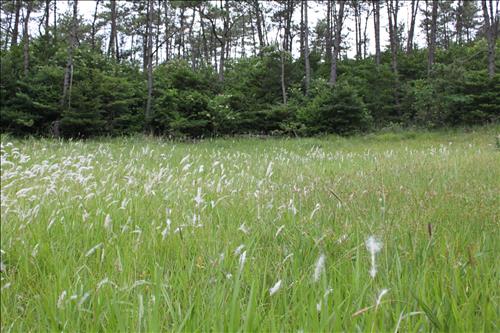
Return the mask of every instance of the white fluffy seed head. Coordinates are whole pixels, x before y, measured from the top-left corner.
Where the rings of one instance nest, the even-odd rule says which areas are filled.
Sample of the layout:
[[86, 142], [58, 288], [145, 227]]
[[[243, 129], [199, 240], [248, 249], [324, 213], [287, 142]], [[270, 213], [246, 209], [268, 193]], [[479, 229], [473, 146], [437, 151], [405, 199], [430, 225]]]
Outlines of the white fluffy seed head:
[[236, 255], [240, 255], [241, 252], [245, 246], [246, 245], [242, 244], [240, 245], [235, 249], [234, 253], [235, 257]]
[[240, 266], [240, 270], [242, 270], [246, 261], [246, 256], [247, 252], [245, 251], [240, 255], [239, 262]]
[[88, 251], [87, 252], [85, 255], [87, 257], [89, 257], [91, 255], [98, 249], [102, 246], [103, 246], [103, 243], [99, 243]]
[[100, 281], [97, 285], [97, 290], [98, 290], [104, 285], [110, 282], [108, 278], [106, 277]]
[[376, 305], [377, 308], [380, 305], [382, 297], [390, 290], [387, 289], [382, 289], [377, 298]]
[[57, 301], [57, 308], [59, 308], [59, 309], [63, 307], [64, 303], [63, 303], [65, 298], [67, 294], [67, 292], [65, 289], [60, 295]]
[[276, 282], [274, 286], [269, 289], [269, 292], [270, 296], [274, 295], [276, 293], [280, 290], [282, 284], [282, 280], [278, 280], [280, 281]]
[[273, 172], [272, 173], [272, 168], [273, 164], [271, 161], [268, 165], [266, 172], [266, 178], [267, 178], [271, 177]]
[[201, 187], [198, 187], [197, 189], [197, 193], [194, 199], [196, 206], [200, 206], [204, 201], [202, 195], [202, 191]]
[[90, 295], [87, 291], [82, 297], [78, 303], [78, 307], [81, 307], [89, 297]]
[[382, 246], [383, 245], [381, 241], [377, 240], [374, 236], [370, 236], [366, 241], [365, 244], [367, 249], [371, 254], [375, 254], [379, 252], [381, 250]]
[[316, 263], [313, 277], [313, 281], [315, 282], [319, 281], [321, 274], [324, 270], [324, 267], [326, 258], [324, 254], [321, 254]]
[[243, 222], [243, 225], [242, 223], [238, 229], [240, 231], [244, 233], [244, 234], [248, 234], [250, 231], [248, 227], [246, 227], [246, 226]]
[[105, 229], [109, 231], [112, 229], [112, 219], [110, 215], [108, 213], [105, 218], [104, 225]]
[[278, 229], [275, 234], [275, 238], [282, 232], [285, 227], [285, 225], [281, 225]]

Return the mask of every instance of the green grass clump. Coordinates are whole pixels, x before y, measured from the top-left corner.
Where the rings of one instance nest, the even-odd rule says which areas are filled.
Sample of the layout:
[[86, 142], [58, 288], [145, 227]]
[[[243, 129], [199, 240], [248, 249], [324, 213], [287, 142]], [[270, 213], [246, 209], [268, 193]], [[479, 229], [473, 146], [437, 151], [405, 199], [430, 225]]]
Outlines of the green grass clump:
[[[150, 138], [126, 138], [95, 141], [67, 141], [2, 138], [1, 201], [1, 332], [48, 331], [320, 331], [499, 331], [499, 287], [500, 155], [491, 138], [499, 134], [499, 127], [488, 127], [469, 132], [416, 132], [345, 138], [207, 140], [197, 143], [176, 143]], [[371, 235], [380, 249], [372, 254], [365, 243]], [[370, 275], [374, 263], [377, 274]]]

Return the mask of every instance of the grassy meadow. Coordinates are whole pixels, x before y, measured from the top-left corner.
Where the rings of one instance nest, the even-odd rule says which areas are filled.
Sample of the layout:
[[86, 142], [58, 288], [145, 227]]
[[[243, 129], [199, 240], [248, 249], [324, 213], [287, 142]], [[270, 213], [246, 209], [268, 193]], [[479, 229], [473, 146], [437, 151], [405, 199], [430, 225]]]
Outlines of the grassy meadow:
[[500, 127], [495, 126], [466, 131], [385, 133], [349, 138], [264, 139], [253, 138], [221, 139], [187, 143], [140, 137], [78, 141], [1, 138], [1, 332], [51, 331], [55, 332], [100, 331], [112, 332], [243, 331], [329, 332], [500, 331], [500, 148], [496, 142]]

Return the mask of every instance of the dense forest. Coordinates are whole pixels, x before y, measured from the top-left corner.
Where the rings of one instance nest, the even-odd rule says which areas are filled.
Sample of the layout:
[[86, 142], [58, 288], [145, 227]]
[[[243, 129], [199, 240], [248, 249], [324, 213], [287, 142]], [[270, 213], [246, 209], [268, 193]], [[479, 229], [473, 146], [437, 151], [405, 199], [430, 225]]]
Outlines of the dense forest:
[[[27, 0], [3, 0], [1, 4], [1, 114], [0, 129], [4, 134], [67, 137], [82, 137], [144, 133], [176, 137], [200, 137], [254, 133], [274, 135], [312, 135], [322, 133], [348, 134], [384, 128], [416, 126], [428, 128], [482, 124], [500, 120], [500, 82], [495, 55], [498, 51], [499, 1], [378, 0], [322, 1], [281, 0], [277, 1], [240, 0], [200, 1], [94, 1], [91, 18], [81, 15], [82, 1]], [[310, 22], [313, 7], [320, 16], [313, 26]], [[385, 28], [389, 36], [387, 45], [380, 39]]]

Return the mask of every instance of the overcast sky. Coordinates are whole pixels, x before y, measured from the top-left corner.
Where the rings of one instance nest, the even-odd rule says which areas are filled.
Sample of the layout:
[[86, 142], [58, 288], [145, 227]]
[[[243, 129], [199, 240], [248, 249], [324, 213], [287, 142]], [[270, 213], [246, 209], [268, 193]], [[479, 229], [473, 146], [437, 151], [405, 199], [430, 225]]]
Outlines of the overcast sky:
[[[314, 28], [318, 20], [324, 18], [326, 14], [326, 3], [319, 4], [310, 0], [308, 14], [310, 31], [314, 31]], [[347, 18], [343, 30], [343, 34], [349, 33], [346, 40], [351, 46], [348, 51], [348, 56], [352, 58], [355, 54], [355, 32], [354, 17], [351, 13]], [[388, 45], [389, 41], [387, 12], [385, 5], [381, 10], [381, 45], [383, 49]], [[91, 20], [95, 9], [95, 1], [87, 0], [79, 0], [79, 14], [89, 21]], [[403, 1], [402, 7], [398, 13], [399, 23], [404, 23], [406, 30], [410, 19], [411, 5], [411, 1]], [[373, 54], [375, 51], [374, 39], [373, 16], [371, 16], [368, 22], [367, 32], [369, 40], [369, 53]], [[422, 16], [419, 12], [417, 18], [415, 41], [420, 46], [425, 45], [425, 37], [419, 26]], [[58, 0], [58, 7], [60, 11], [69, 11], [67, 1]], [[294, 11], [294, 21], [297, 25], [300, 21], [300, 6]], [[294, 38], [294, 54], [298, 54], [298, 39]], [[276, 30], [269, 35], [270, 41], [275, 39]], [[272, 5], [270, 1], [264, 5], [268, 6]], [[405, 35], [408, 33], [405, 31]]]

